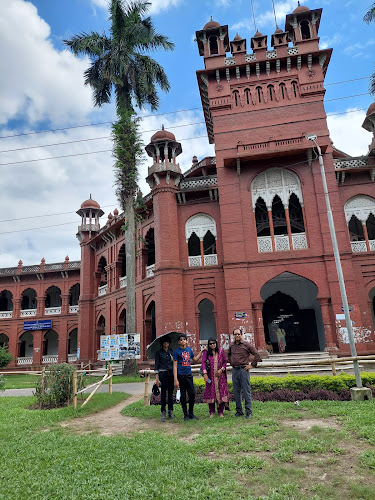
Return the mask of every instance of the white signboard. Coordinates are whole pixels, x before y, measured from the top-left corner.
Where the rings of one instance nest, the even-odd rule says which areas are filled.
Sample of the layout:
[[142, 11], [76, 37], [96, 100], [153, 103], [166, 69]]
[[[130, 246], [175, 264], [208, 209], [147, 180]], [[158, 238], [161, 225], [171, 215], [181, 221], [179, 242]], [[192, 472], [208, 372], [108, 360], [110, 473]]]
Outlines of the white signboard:
[[138, 359], [140, 358], [140, 333], [135, 333], [133, 334], [107, 335], [100, 336], [100, 350], [98, 353], [98, 360], [105, 361], [115, 360]]

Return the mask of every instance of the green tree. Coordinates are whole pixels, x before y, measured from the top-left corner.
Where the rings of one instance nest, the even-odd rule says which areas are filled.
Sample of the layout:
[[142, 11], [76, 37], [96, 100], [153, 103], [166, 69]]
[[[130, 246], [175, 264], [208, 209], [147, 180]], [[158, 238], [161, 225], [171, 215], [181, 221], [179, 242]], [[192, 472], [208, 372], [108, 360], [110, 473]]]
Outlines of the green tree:
[[125, 229], [127, 284], [126, 292], [127, 302], [126, 327], [127, 332], [136, 332], [135, 299], [135, 223], [134, 204], [137, 191], [137, 165], [142, 153], [135, 108], [149, 106], [153, 112], [157, 109], [159, 104], [158, 89], [169, 91], [169, 83], [165, 71], [156, 61], [147, 55], [148, 52], [160, 49], [173, 50], [175, 45], [166, 37], [155, 30], [151, 18], [146, 15], [151, 4], [144, 1], [126, 2], [122, 0], [109, 0], [110, 24], [109, 34], [93, 32], [76, 35], [64, 42], [75, 55], [88, 55], [92, 65], [85, 71], [85, 84], [92, 88], [95, 107], [111, 102], [111, 96], [115, 98], [117, 116], [118, 120], [112, 126], [113, 151], [115, 159], [116, 193], [125, 215]]
[[[366, 13], [363, 19], [368, 24], [374, 21], [375, 19], [375, 3], [372, 4], [372, 5]], [[374, 95], [375, 93], [375, 73], [373, 73], [370, 79], [370, 86], [369, 84], [370, 93]]]
[[8, 351], [8, 347], [6, 346], [0, 346], [0, 368], [2, 368], [8, 365], [12, 359], [13, 359], [11, 355]]

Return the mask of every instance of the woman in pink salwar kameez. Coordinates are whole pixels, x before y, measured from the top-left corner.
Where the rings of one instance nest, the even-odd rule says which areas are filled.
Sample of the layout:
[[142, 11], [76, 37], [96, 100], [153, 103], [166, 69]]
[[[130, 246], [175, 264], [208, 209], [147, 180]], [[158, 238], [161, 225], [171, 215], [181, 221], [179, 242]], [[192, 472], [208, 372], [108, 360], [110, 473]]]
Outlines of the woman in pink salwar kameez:
[[[225, 355], [224, 350], [218, 347], [216, 339], [210, 338], [208, 341], [208, 350], [203, 352], [202, 363], [202, 369], [206, 386], [203, 396], [203, 401], [208, 403], [210, 417], [213, 417], [215, 413], [215, 402], [217, 406], [219, 416], [224, 417], [223, 413], [225, 405], [229, 400], [229, 394], [226, 376], [226, 365], [227, 361]], [[209, 361], [209, 370], [207, 370], [206, 362], [207, 358]]]

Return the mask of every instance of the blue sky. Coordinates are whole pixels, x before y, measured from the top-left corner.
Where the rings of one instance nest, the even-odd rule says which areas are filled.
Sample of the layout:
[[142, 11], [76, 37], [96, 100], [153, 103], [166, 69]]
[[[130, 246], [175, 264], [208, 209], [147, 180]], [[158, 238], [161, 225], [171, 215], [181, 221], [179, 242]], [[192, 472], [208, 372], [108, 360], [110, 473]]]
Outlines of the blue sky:
[[[90, 193], [102, 206], [107, 216], [118, 205], [114, 193], [113, 161], [109, 152], [95, 152], [111, 150], [109, 121], [115, 118], [113, 105], [93, 109], [90, 89], [83, 86], [83, 73], [89, 61], [78, 59], [66, 50], [62, 40], [82, 31], [108, 29], [106, 0], [0, 0], [0, 51], [0, 165], [1, 169], [0, 224], [0, 267], [16, 266], [20, 258], [25, 265], [38, 263], [43, 256], [47, 262], [61, 262], [67, 253], [72, 261], [80, 258], [80, 250], [75, 235], [79, 219], [75, 212]], [[238, 33], [249, 40], [254, 33], [250, 0], [153, 0], [150, 11], [157, 29], [175, 42], [176, 48], [173, 53], [155, 53], [154, 57], [164, 66], [171, 84], [170, 94], [162, 94], [159, 115], [150, 116], [149, 110], [143, 110], [143, 139], [146, 144], [153, 133], [163, 124], [172, 131], [182, 143], [183, 152], [179, 159], [183, 170], [189, 168], [194, 153], [200, 158], [213, 153], [213, 148], [208, 144], [194, 71], [204, 66], [194, 41], [195, 33], [211, 18], [229, 26], [231, 40]], [[361, 20], [371, 1], [310, 0], [303, 3], [311, 8], [324, 8], [320, 28], [321, 46], [334, 49], [326, 80], [326, 107], [332, 139], [337, 147], [353, 155], [365, 154], [372, 137], [360, 127], [372, 98], [368, 93], [368, 79], [344, 83], [336, 83], [370, 76], [374, 68], [375, 24], [368, 26]], [[257, 28], [270, 37], [275, 28], [271, 0], [254, 0]], [[298, 3], [288, 0], [275, 3], [279, 26], [284, 27], [286, 13], [292, 12]], [[147, 161], [140, 167], [140, 186], [145, 194], [148, 189], [144, 179]], [[64, 157], [51, 160], [30, 161], [51, 157]], [[62, 141], [70, 144], [45, 147]], [[78, 127], [94, 123], [102, 123], [96, 126]], [[50, 133], [33, 133], [53, 129]], [[191, 110], [176, 114], [176, 110]]]

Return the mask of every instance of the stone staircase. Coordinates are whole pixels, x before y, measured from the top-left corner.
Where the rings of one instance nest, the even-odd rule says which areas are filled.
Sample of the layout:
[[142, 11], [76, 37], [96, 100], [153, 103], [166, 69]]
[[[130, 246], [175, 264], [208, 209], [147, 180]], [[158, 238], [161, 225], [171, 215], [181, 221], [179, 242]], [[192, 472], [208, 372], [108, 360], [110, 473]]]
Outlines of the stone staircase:
[[[292, 353], [272, 354], [261, 363], [259, 364], [257, 369], [251, 371], [251, 376], [278, 375], [284, 375], [288, 373], [295, 374], [332, 374], [331, 364], [323, 365], [309, 365], [299, 366], [298, 363], [307, 363], [310, 361], [322, 360], [327, 359], [332, 359], [328, 352], [320, 351], [316, 351], [314, 352], [302, 352]], [[344, 362], [336, 365], [336, 373], [347, 372], [351, 373], [353, 369], [353, 362]], [[266, 366], [275, 363], [279, 363], [282, 362], [294, 363], [296, 364], [284, 367], [276, 366], [278, 367]]]

